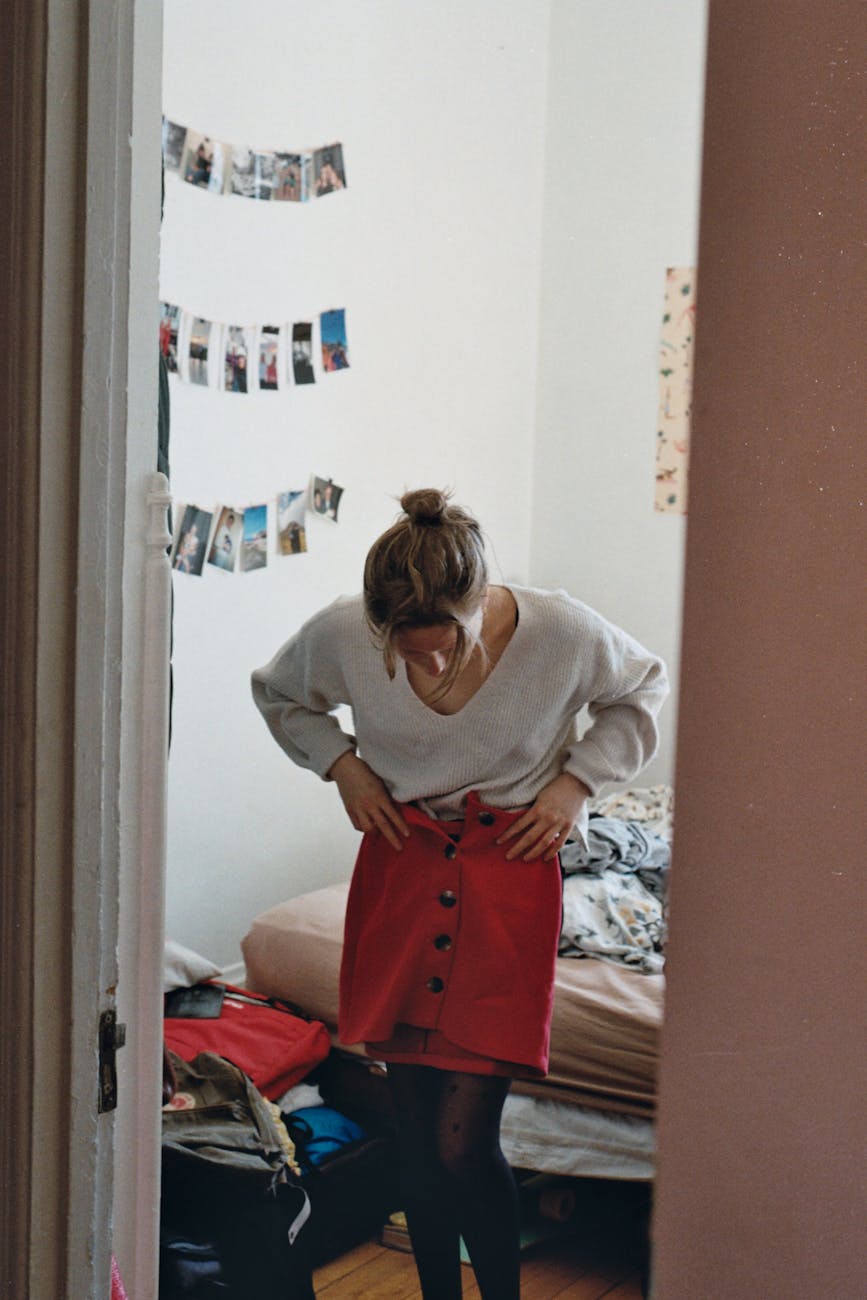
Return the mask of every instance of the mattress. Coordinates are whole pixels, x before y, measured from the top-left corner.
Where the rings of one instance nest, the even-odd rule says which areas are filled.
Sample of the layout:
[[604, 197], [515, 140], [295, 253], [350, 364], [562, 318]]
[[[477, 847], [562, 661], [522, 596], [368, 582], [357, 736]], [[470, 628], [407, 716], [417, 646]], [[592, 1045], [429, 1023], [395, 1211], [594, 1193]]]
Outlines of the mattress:
[[[662, 974], [646, 974], [603, 960], [570, 957], [557, 959], [549, 1074], [543, 1082], [515, 1081], [512, 1094], [541, 1098], [548, 1103], [561, 1103], [647, 1119], [653, 1116], [664, 982]], [[338, 984], [348, 881], [280, 903], [257, 916], [241, 944], [249, 988], [293, 1002], [326, 1024], [337, 1043]]]

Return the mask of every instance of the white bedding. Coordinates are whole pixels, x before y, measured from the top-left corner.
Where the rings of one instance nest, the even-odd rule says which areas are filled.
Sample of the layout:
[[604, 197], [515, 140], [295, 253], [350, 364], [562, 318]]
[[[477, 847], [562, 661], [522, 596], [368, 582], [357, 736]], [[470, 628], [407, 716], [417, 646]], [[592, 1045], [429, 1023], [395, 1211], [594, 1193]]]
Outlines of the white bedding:
[[613, 1113], [557, 1101], [512, 1094], [507, 1098], [501, 1129], [502, 1149], [512, 1167], [561, 1175], [643, 1181], [653, 1180], [655, 1171], [655, 1127], [652, 1120], [637, 1116]]

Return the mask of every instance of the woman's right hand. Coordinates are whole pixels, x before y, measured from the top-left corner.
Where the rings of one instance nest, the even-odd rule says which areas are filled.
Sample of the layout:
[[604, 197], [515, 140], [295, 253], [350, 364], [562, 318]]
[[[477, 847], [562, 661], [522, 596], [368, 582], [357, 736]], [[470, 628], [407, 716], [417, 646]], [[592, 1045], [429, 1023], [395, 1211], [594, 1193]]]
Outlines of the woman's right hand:
[[352, 824], [358, 830], [364, 832], [378, 829], [395, 849], [400, 850], [403, 846], [402, 840], [409, 836], [410, 831], [402, 816], [398, 805], [394, 802], [381, 778], [351, 750], [347, 750], [331, 767], [327, 775], [336, 783], [345, 808]]

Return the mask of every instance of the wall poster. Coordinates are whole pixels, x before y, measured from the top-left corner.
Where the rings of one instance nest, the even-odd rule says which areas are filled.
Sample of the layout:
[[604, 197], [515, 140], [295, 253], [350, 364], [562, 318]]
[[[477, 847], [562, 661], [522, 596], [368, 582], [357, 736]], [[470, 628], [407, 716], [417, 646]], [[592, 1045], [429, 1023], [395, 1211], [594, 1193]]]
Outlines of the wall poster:
[[657, 430], [655, 507], [658, 512], [686, 514], [687, 510], [687, 485], [691, 411], [696, 302], [696, 268], [667, 268], [659, 363], [659, 405]]

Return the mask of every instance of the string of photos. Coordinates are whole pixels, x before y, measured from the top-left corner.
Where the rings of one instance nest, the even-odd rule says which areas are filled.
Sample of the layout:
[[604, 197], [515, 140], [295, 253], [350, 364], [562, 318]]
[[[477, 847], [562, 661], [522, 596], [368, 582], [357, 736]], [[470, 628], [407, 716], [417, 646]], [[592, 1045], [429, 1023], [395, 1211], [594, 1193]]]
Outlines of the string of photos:
[[314, 149], [288, 152], [260, 149], [223, 142], [164, 117], [162, 123], [162, 149], [165, 174], [212, 193], [255, 199], [262, 201], [303, 202], [345, 189], [347, 185], [342, 143], [337, 142]]
[[175, 304], [162, 302], [160, 306], [159, 345], [170, 373], [177, 373], [182, 381], [229, 392], [276, 391], [291, 384], [304, 385], [316, 382], [317, 371], [331, 373], [350, 368], [345, 309], [331, 309], [318, 314], [318, 350], [314, 345], [314, 321], [306, 321], [283, 325], [243, 326], [211, 321]]
[[240, 507], [222, 504], [205, 509], [193, 504], [182, 505], [176, 512], [176, 527], [170, 556], [172, 569], [191, 576], [200, 576], [210, 566], [225, 572], [250, 572], [267, 567], [269, 532], [273, 531], [276, 552], [280, 557], [306, 553], [308, 549], [307, 517], [309, 513], [337, 523], [339, 508], [344, 489], [329, 479], [313, 476], [307, 488], [280, 492], [274, 501]]

